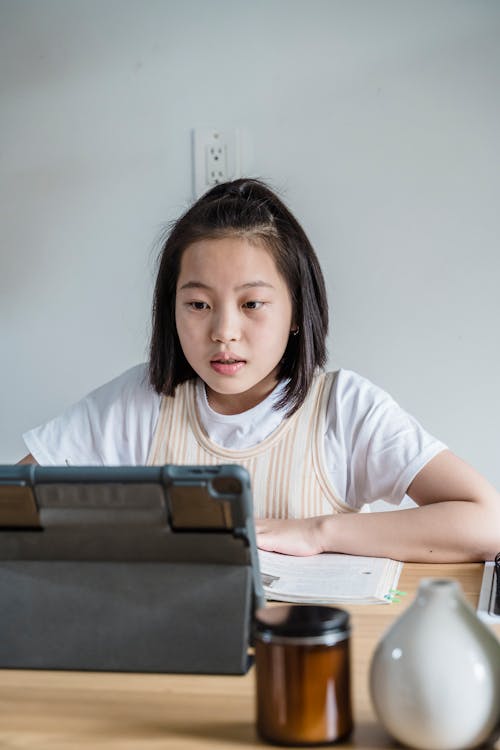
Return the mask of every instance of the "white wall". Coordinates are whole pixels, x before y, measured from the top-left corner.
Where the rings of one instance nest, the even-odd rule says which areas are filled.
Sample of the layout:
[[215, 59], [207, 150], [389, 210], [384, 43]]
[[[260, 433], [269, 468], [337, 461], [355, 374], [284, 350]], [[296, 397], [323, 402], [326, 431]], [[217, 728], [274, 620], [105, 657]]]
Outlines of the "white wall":
[[178, 215], [191, 198], [190, 129], [201, 124], [246, 130], [246, 172], [269, 179], [303, 222], [324, 265], [332, 303], [331, 365], [356, 369], [392, 393], [422, 423], [500, 486], [499, 232], [500, 228], [500, 3], [494, 0], [195, 0], [0, 0], [0, 354], [0, 462], [15, 461], [25, 453], [20, 432], [54, 415], [83, 394], [146, 356], [156, 237], [164, 223]]

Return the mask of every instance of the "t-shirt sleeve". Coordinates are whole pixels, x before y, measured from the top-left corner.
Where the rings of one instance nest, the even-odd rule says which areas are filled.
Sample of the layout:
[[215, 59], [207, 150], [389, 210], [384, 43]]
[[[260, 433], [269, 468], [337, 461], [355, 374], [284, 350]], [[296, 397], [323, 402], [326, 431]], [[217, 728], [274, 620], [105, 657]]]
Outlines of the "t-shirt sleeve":
[[146, 463], [159, 412], [160, 398], [150, 387], [147, 381], [147, 369], [145, 365], [138, 365], [92, 392], [54, 419], [25, 433], [23, 439], [29, 451], [40, 465], [142, 465]]
[[346, 462], [345, 491], [347, 504], [358, 509], [364, 505], [380, 500], [395, 504], [401, 503], [411, 482], [426, 464], [447, 446], [429, 433], [390, 396], [368, 380], [350, 371], [340, 371], [336, 380], [330, 406], [336, 410], [335, 428], [340, 434], [338, 441], [343, 447]]

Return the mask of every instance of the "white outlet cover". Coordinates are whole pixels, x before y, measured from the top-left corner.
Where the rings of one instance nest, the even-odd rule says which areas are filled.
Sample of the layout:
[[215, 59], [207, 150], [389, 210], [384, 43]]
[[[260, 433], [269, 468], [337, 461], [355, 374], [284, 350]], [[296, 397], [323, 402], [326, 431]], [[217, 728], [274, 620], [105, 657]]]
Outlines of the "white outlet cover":
[[193, 191], [195, 199], [199, 198], [209, 189], [218, 183], [234, 179], [241, 176], [241, 158], [240, 135], [239, 130], [220, 130], [216, 128], [197, 128], [192, 130], [192, 156], [193, 178]]

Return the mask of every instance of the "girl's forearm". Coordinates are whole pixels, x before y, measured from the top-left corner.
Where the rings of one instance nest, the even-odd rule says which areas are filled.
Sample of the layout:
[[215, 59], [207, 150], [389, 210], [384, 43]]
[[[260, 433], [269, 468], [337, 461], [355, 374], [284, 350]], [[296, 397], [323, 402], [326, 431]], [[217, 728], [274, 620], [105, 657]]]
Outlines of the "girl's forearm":
[[371, 513], [341, 514], [317, 518], [319, 539], [323, 551], [328, 551], [370, 556], [382, 556], [410, 562], [462, 562], [492, 559], [500, 549], [500, 508], [469, 501], [447, 501], [404, 510]]

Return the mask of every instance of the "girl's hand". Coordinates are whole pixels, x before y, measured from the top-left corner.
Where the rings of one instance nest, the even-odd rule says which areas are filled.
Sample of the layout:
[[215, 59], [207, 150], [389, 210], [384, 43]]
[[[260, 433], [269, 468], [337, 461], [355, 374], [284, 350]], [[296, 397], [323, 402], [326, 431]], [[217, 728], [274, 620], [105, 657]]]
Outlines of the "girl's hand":
[[322, 517], [313, 517], [305, 519], [261, 519], [255, 521], [255, 525], [257, 537], [257, 546], [263, 550], [298, 556], [307, 556], [319, 554], [324, 551], [321, 541]]

